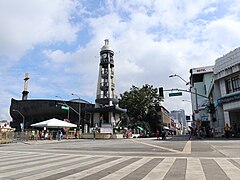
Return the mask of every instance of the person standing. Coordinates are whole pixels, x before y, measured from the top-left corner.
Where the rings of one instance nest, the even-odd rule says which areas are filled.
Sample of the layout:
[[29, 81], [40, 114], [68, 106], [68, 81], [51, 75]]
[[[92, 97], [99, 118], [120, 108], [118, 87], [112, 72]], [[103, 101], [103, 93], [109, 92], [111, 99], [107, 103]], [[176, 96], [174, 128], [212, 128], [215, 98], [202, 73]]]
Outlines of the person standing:
[[228, 140], [229, 139], [230, 131], [230, 127], [227, 123], [224, 127], [225, 136]]
[[93, 138], [95, 141], [96, 133], [96, 129], [94, 127], [92, 131], [93, 133]]
[[58, 141], [62, 140], [61, 139], [62, 133], [60, 129], [58, 132]]
[[160, 133], [158, 129], [157, 128], [156, 135], [158, 141], [159, 139]]
[[194, 135], [194, 128], [191, 126], [189, 126], [190, 131], [189, 132], [189, 140], [191, 140], [193, 135]]
[[163, 129], [162, 132], [162, 140], [166, 140], [166, 130]]

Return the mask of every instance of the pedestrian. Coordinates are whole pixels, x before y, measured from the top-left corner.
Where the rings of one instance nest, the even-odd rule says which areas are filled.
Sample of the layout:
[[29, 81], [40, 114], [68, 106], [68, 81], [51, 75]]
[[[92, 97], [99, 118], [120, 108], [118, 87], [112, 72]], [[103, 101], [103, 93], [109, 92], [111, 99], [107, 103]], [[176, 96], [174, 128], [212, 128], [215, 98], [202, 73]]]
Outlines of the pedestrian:
[[39, 138], [41, 141], [42, 137], [42, 131], [39, 131]]
[[158, 141], [159, 139], [159, 137], [160, 133], [158, 129], [157, 128], [156, 135]]
[[191, 139], [194, 134], [194, 130], [192, 126], [189, 126], [190, 131], [189, 134], [189, 141]]
[[96, 131], [94, 127], [92, 131], [93, 133], [93, 139], [95, 140], [96, 135]]
[[75, 139], [77, 139], [78, 132], [76, 130], [75, 135]]
[[31, 140], [34, 140], [35, 138], [35, 132], [36, 131], [32, 130]]
[[225, 136], [228, 140], [229, 139], [230, 131], [230, 127], [227, 123], [224, 127]]
[[164, 130], [162, 130], [162, 140], [166, 140], [166, 131]]
[[61, 139], [62, 133], [60, 129], [58, 132], [58, 141], [62, 140]]

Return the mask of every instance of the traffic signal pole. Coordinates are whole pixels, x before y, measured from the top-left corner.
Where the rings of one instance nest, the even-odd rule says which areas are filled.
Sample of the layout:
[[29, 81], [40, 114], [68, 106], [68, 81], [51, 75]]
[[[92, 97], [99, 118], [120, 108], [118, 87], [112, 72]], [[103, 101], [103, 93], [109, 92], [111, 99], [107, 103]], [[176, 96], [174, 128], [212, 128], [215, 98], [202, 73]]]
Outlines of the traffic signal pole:
[[[161, 89], [163, 91], [176, 91], [185, 92], [193, 94], [195, 94], [196, 102], [196, 107], [195, 114], [198, 113], [199, 113], [198, 108], [198, 103], [197, 96], [198, 96], [208, 99], [210, 103], [210, 101], [208, 97], [197, 93], [197, 89], [195, 88], [194, 87], [195, 92], [189, 91], [191, 90], [181, 89], [176, 88], [178, 89], [169, 89], [165, 90], [161, 87], [160, 89], [159, 87], [159, 91]], [[197, 124], [197, 129], [198, 135], [197, 133], [197, 138], [200, 138], [200, 124]]]

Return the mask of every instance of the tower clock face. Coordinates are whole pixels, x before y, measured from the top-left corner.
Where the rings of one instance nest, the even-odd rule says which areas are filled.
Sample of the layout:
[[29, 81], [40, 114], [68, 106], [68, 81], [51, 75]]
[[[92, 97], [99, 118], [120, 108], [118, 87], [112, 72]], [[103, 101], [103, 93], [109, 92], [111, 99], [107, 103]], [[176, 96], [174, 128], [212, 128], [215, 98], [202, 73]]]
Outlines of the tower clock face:
[[107, 54], [105, 52], [103, 55], [102, 53], [102, 58], [105, 58], [103, 59], [107, 58]]

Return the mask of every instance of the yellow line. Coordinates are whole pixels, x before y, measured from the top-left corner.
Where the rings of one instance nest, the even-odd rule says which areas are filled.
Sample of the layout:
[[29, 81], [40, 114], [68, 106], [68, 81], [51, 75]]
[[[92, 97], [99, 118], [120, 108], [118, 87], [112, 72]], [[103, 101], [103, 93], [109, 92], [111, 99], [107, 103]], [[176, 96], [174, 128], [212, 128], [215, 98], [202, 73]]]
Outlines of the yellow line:
[[184, 153], [191, 154], [191, 141], [187, 141], [187, 142], [182, 152]]

